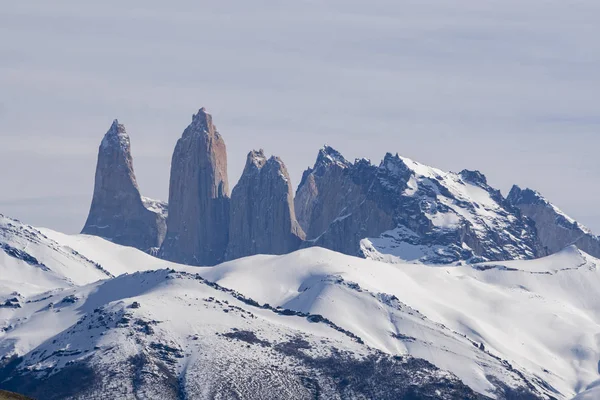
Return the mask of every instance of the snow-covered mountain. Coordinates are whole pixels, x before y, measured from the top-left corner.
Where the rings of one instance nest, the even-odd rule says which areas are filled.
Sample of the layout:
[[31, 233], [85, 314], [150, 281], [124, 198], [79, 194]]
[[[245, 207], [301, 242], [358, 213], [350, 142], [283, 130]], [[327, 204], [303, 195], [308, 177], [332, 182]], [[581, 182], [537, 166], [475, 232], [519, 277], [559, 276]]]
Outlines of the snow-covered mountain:
[[[599, 260], [571, 247], [556, 255], [536, 260], [476, 264], [471, 266], [432, 266], [408, 264], [393, 265], [350, 257], [318, 248], [306, 250], [281, 257], [268, 256], [247, 258], [218, 266], [202, 274], [207, 278], [242, 292], [258, 300], [307, 312], [322, 314], [341, 326], [354, 332], [369, 345], [392, 354], [408, 353], [425, 359], [452, 372], [479, 392], [488, 394], [497, 378], [504, 381], [508, 376], [502, 366], [509, 364], [539, 390], [557, 398], [569, 398], [598, 378], [597, 364], [600, 359], [600, 344], [597, 339], [600, 316], [600, 294], [597, 288], [600, 283]], [[485, 351], [478, 351], [472, 343], [483, 344]]]
[[205, 108], [201, 108], [184, 131], [173, 152], [169, 190], [169, 204], [142, 197], [134, 173], [129, 137], [124, 126], [115, 120], [101, 142], [95, 178], [94, 194], [88, 218], [82, 233], [101, 236], [116, 243], [135, 247], [170, 261], [192, 265], [207, 266], [249, 255], [290, 253], [301, 248], [319, 246], [350, 255], [393, 263], [411, 262], [441, 264], [533, 259], [555, 253], [573, 244], [592, 255], [600, 257], [600, 239], [571, 219], [536, 192], [514, 188], [507, 198], [489, 184], [485, 176], [478, 171], [446, 172], [388, 152], [378, 165], [362, 158], [351, 163], [329, 145], [320, 149], [315, 164], [305, 171], [294, 197], [291, 180], [283, 161], [275, 155], [267, 159], [262, 151], [250, 151], [241, 177], [230, 196], [225, 141]]
[[7, 388], [26, 392], [37, 398], [159, 398], [163, 399], [228, 398], [264, 399], [283, 398], [401, 398], [476, 398], [475, 394], [451, 375], [424, 361], [407, 357], [399, 358], [367, 347], [357, 338], [322, 317], [302, 314], [291, 316], [289, 311], [259, 305], [252, 300], [203, 280], [200, 276], [171, 270], [158, 270], [123, 276], [83, 287], [34, 297], [12, 316], [13, 323], [3, 339], [4, 351], [23, 355], [8, 359], [2, 377]]
[[[137, 272], [78, 286], [70, 285], [37, 294], [10, 294], [0, 309], [0, 388], [26, 393], [38, 399], [90, 398], [241, 399], [375, 398], [472, 399], [481, 397], [453, 375], [421, 359], [386, 353], [365, 345], [361, 338], [322, 316], [261, 304], [239, 293], [206, 280], [192, 267], [179, 266], [179, 270], [165, 269]], [[108, 242], [96, 247], [101, 239], [77, 235], [66, 242], [74, 247], [90, 250], [91, 255], [102, 254], [106, 263], [123, 250], [125, 257], [115, 257], [110, 269], [126, 270], [133, 261], [143, 267], [156, 262], [151, 256], [130, 248], [125, 249]], [[1, 242], [11, 243], [12, 249], [29, 247], [26, 243], [5, 235]], [[49, 263], [56, 252], [67, 249], [67, 244], [55, 248], [47, 247], [43, 258]], [[34, 236], [45, 237], [51, 243], [57, 243], [40, 231], [32, 231]], [[107, 256], [107, 246], [118, 252]], [[59, 239], [64, 235], [46, 232]], [[0, 264], [3, 281], [5, 264]], [[16, 252], [7, 253], [7, 257], [16, 257]], [[13, 302], [11, 297], [17, 296], [20, 301]], [[89, 271], [83, 264], [80, 272]]]
[[379, 165], [373, 165], [369, 160], [361, 159], [351, 163], [332, 147], [326, 146], [320, 150], [315, 165], [305, 172], [296, 195], [296, 211], [300, 222], [307, 235], [308, 245], [317, 245], [347, 254], [391, 262], [449, 263], [463, 260], [471, 262], [490, 260], [528, 259], [540, 256], [535, 229], [529, 220], [522, 218], [518, 210], [507, 203], [501, 193], [488, 185], [485, 176], [477, 171], [445, 172], [397, 155], [387, 154]]
[[17, 298], [60, 288], [73, 287], [113, 277], [113, 275], [96, 262], [89, 259], [71, 248], [66, 247], [62, 244], [45, 235], [41, 231], [30, 226], [4, 216], [0, 214], [0, 300], [12, 295], [13, 292], [18, 292]]
[[546, 258], [446, 266], [398, 263], [394, 264], [366, 260], [315, 247], [280, 256], [252, 256], [204, 269], [171, 263], [129, 247], [123, 247], [94, 236], [62, 234], [45, 229], [36, 229], [2, 216], [0, 232], [0, 388], [21, 392], [39, 398], [189, 398], [477, 398], [592, 398], [598, 378], [600, 309], [600, 261], [573, 247]]

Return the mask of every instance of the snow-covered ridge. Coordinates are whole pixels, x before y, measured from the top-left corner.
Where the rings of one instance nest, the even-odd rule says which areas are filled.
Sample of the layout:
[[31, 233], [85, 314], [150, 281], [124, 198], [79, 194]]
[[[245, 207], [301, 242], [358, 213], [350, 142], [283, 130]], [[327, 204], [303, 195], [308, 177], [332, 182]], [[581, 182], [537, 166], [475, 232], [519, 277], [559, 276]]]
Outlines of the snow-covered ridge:
[[0, 299], [4, 296], [14, 293], [25, 296], [53, 289], [90, 283], [98, 280], [112, 277], [113, 275], [96, 262], [90, 259], [73, 249], [58, 242], [47, 236], [37, 229], [0, 214], [0, 264], [2, 268], [0, 272]]
[[[459, 266], [431, 266], [419, 264], [390, 264], [352, 257], [319, 248], [311, 248], [281, 256], [252, 256], [208, 268], [189, 267], [160, 260], [130, 247], [123, 247], [93, 236], [60, 234], [49, 230], [31, 228], [3, 216], [1, 242], [34, 256], [47, 270], [5, 254], [0, 259], [0, 287], [23, 288], [17, 295], [4, 291], [0, 296], [0, 333], [0, 365], [21, 355], [20, 368], [38, 377], [50, 370], [67, 373], [73, 365], [88, 368], [112, 390], [105, 373], [117, 373], [127, 383], [137, 368], [133, 360], [145, 353], [143, 368], [155, 368], [156, 378], [141, 385], [147, 390], [165, 390], [169, 376], [178, 377], [186, 393], [199, 393], [191, 382], [209, 379], [211, 389], [221, 384], [222, 365], [278, 365], [279, 372], [290, 375], [284, 364], [316, 373], [314, 369], [294, 355], [280, 353], [283, 345], [299, 335], [310, 344], [310, 358], [330, 357], [332, 347], [345, 350], [353, 361], [376, 354], [419, 357], [454, 375], [477, 392], [493, 398], [509, 398], [512, 392], [526, 391], [540, 398], [570, 399], [596, 381], [600, 349], [595, 337], [600, 321], [600, 271], [600, 261], [572, 247], [550, 257], [533, 260], [492, 262]], [[237, 369], [228, 378], [236, 379], [259, 373], [253, 368], [245, 372]], [[429, 379], [443, 379], [441, 373], [427, 368]], [[275, 382], [261, 375], [262, 382], [275, 387]], [[296, 394], [306, 390], [289, 382]], [[69, 280], [70, 273], [78, 276], [78, 285]], [[96, 265], [101, 265], [106, 274], [99, 273]], [[283, 355], [287, 362], [274, 362]], [[326, 378], [331, 371], [319, 370]], [[136, 390], [126, 384], [128, 394]], [[13, 273], [7, 286], [7, 272]]]
[[[241, 294], [208, 281], [196, 274], [165, 269], [126, 275], [77, 288], [69, 288], [30, 297], [17, 308], [0, 308], [0, 317], [5, 324], [0, 331], [0, 386], [44, 397], [51, 387], [56, 398], [134, 398], [143, 397], [168, 399], [229, 397], [235, 393], [238, 398], [278, 398], [301, 399], [322, 396], [326, 398], [351, 398], [373, 396], [383, 399], [402, 398], [409, 393], [420, 398], [475, 399], [476, 395], [453, 376], [424, 361], [405, 356], [395, 357], [365, 346], [360, 338], [322, 316], [261, 304]], [[67, 380], [70, 385], [56, 385]], [[348, 382], [339, 381], [342, 375]]]

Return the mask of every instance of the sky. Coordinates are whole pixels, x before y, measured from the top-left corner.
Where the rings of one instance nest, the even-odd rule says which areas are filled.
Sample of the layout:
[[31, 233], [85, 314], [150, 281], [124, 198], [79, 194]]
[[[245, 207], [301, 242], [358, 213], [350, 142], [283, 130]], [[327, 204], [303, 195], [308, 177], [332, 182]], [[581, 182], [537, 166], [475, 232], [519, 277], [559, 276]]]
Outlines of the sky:
[[130, 134], [136, 175], [143, 195], [167, 201], [170, 163], [174, 145], [198, 108], [206, 107], [227, 144], [230, 187], [234, 186], [242, 171], [248, 151], [260, 148], [283, 159], [296, 186], [304, 169], [314, 163], [319, 148], [328, 143], [350, 159], [367, 157], [377, 164], [389, 151], [444, 170], [478, 169], [487, 175], [489, 183], [507, 193], [513, 184], [536, 189], [565, 212], [600, 233], [600, 22], [600, 3], [596, 0], [568, 1], [515, 0], [489, 1], [376, 0], [254, 1], [155, 0], [84, 2], [77, 0], [0, 1], [0, 212], [28, 223], [74, 234], [82, 228], [90, 205], [98, 145], [114, 119], [118, 118]]

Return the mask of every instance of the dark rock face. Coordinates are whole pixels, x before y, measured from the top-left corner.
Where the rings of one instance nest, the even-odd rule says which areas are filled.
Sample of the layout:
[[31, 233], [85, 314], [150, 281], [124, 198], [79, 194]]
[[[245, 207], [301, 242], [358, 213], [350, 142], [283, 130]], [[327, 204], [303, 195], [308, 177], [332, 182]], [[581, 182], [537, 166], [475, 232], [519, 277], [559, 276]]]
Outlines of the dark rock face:
[[388, 153], [378, 167], [363, 159], [350, 164], [335, 150], [326, 146], [319, 153], [315, 166], [305, 172], [296, 196], [295, 203], [299, 221], [307, 235], [306, 245], [315, 245], [352, 255], [358, 255], [388, 261], [398, 260], [443, 263], [465, 260], [501, 260], [537, 257], [539, 252], [535, 239], [535, 229], [520, 217], [519, 213], [509, 205], [498, 191], [488, 186], [485, 176], [477, 171], [464, 171], [459, 174], [443, 172]]
[[266, 158], [262, 150], [249, 152], [242, 176], [232, 192], [231, 199], [231, 210], [229, 230], [229, 243], [225, 259], [229, 260], [255, 254], [283, 254], [291, 252], [299, 248], [305, 236], [304, 232], [296, 220], [291, 182], [286, 168], [282, 161], [276, 157]]
[[351, 180], [348, 173], [352, 164], [345, 159], [338, 151], [326, 145], [320, 150], [314, 167], [305, 170], [294, 200], [298, 221], [306, 233], [307, 238], [315, 238], [325, 231], [330, 224], [339, 214], [340, 210], [360, 197], [359, 187]]
[[203, 107], [193, 116], [192, 123], [187, 127], [178, 141], [172, 158], [169, 197], [170, 210], [167, 222], [167, 235], [158, 254], [164, 259], [191, 265], [215, 265], [223, 260], [228, 240], [229, 214], [229, 193], [227, 173], [227, 158], [225, 142], [213, 124], [211, 115]]
[[511, 190], [507, 198], [509, 203], [520, 210], [523, 215], [531, 219], [535, 224], [539, 244], [544, 250], [546, 254], [551, 254], [559, 251], [570, 245], [575, 245], [581, 250], [595, 257], [600, 257], [600, 237], [596, 236], [588, 229], [569, 217], [543, 197], [540, 193], [530, 189], [522, 189], [515, 185]]
[[103, 139], [99, 149], [93, 198], [89, 214], [82, 233], [104, 237], [118, 244], [135, 247], [144, 251], [160, 246], [165, 235], [166, 229], [166, 204], [141, 197], [134, 172], [130, 146], [130, 140], [124, 126], [115, 120]]
[[344, 253], [392, 262], [401, 261], [435, 263], [494, 261], [535, 258], [553, 253], [573, 244], [593, 256], [600, 257], [600, 239], [549, 203], [536, 192], [515, 187], [506, 200], [498, 190], [491, 187], [482, 172], [466, 170], [457, 173], [447, 173], [389, 153], [378, 166], [363, 158], [352, 163], [328, 145], [320, 150], [314, 166], [306, 170], [294, 198], [285, 164], [276, 157], [266, 158], [261, 150], [249, 153], [244, 173], [229, 199], [226, 147], [209, 114], [201, 108], [176, 144], [171, 166], [168, 219], [166, 204], [142, 197], [135, 179], [128, 136], [124, 127], [115, 121], [102, 141], [99, 152], [94, 194], [89, 216], [82, 233], [103, 236], [117, 243], [136, 247], [165, 259], [191, 265], [214, 265], [223, 261], [260, 253], [285, 254], [301, 247], [320, 246]]
[[315, 245], [352, 255], [360, 255], [360, 241], [366, 237], [377, 236], [395, 227], [391, 211], [383, 198], [378, 199], [375, 193], [369, 194], [371, 183], [375, 181], [377, 170], [368, 160], [359, 160], [353, 164], [344, 159], [340, 153], [328, 146], [320, 150], [314, 167], [306, 171], [297, 192], [295, 202], [301, 224], [307, 233], [307, 246]]

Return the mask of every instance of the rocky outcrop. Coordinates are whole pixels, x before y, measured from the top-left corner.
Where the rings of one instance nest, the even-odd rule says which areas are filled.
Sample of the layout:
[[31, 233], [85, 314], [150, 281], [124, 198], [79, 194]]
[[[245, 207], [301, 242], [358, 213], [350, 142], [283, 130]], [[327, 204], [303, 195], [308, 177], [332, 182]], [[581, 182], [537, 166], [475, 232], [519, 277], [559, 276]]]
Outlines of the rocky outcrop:
[[[327, 229], [329, 225], [339, 214], [342, 208], [358, 196], [359, 191], [353, 190], [357, 188], [348, 175], [349, 168], [353, 166], [338, 152], [330, 146], [324, 146], [319, 152], [314, 167], [308, 169], [304, 172], [294, 200], [298, 221], [306, 233], [308, 238], [315, 238]], [[339, 195], [344, 192], [344, 196]]]
[[223, 260], [228, 240], [229, 214], [229, 193], [227, 173], [227, 158], [225, 142], [213, 124], [211, 115], [202, 107], [192, 118], [192, 122], [185, 130], [177, 143], [172, 157], [169, 196], [169, 214], [167, 222], [167, 234], [159, 253], [162, 258], [173, 261], [193, 265], [215, 265]]
[[161, 202], [144, 198], [140, 194], [133, 167], [129, 137], [124, 126], [115, 120], [101, 142], [98, 155], [94, 191], [90, 211], [82, 233], [104, 237], [116, 243], [137, 248], [146, 251], [160, 246], [165, 235], [166, 229], [166, 204]]
[[327, 146], [320, 150], [315, 166], [306, 171], [297, 192], [295, 203], [300, 222], [307, 235], [306, 245], [315, 245], [352, 255], [359, 255], [386, 261], [414, 261], [434, 263], [445, 263], [466, 260], [470, 261], [533, 258], [539, 254], [533, 227], [508, 205], [500, 193], [488, 185], [484, 175], [476, 171], [463, 171], [458, 174], [444, 172], [389, 153], [378, 167], [363, 159], [350, 163], [332, 148]]
[[377, 199], [369, 194], [370, 185], [375, 179], [377, 168], [364, 159], [351, 163], [344, 158], [338, 151], [329, 146], [325, 146], [319, 152], [314, 167], [306, 170], [296, 193], [295, 204], [300, 224], [307, 234], [306, 246], [316, 245], [351, 255], [360, 255], [360, 242], [364, 237], [376, 236], [395, 227], [392, 210], [386, 209], [384, 199]]
[[581, 250], [595, 257], [600, 257], [600, 237], [596, 236], [587, 228], [571, 218], [547, 200], [538, 192], [527, 188], [523, 189], [515, 185], [511, 190], [507, 198], [509, 203], [520, 210], [523, 215], [534, 221], [537, 232], [537, 236], [540, 246], [545, 249], [546, 254], [553, 254], [571, 245], [575, 245]]
[[432, 263], [476, 262], [534, 258], [551, 254], [571, 245], [600, 258], [600, 238], [564, 214], [535, 191], [514, 187], [507, 199], [489, 185], [485, 176], [478, 171], [445, 172], [390, 153], [377, 166], [365, 159], [349, 161], [329, 145], [322, 148], [313, 167], [306, 170], [294, 198], [285, 164], [277, 157], [266, 158], [262, 150], [250, 152], [242, 176], [229, 199], [226, 147], [209, 114], [201, 108], [176, 144], [172, 160], [169, 193], [169, 214], [167, 219], [167, 205], [141, 196], [134, 174], [129, 139], [124, 127], [115, 121], [102, 141], [99, 152], [94, 193], [89, 216], [82, 233], [103, 236], [117, 243], [136, 247], [165, 259], [191, 265], [214, 265], [223, 261], [260, 253], [284, 254], [302, 247], [319, 246], [347, 254], [391, 262], [402, 261]]
[[233, 259], [255, 254], [284, 254], [297, 250], [306, 236], [296, 220], [293, 199], [293, 192], [290, 179], [284, 163], [277, 157], [266, 158], [262, 150], [249, 152], [242, 176], [232, 192], [231, 199], [231, 210], [229, 230], [229, 243], [225, 259]]

